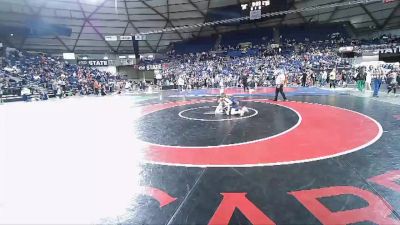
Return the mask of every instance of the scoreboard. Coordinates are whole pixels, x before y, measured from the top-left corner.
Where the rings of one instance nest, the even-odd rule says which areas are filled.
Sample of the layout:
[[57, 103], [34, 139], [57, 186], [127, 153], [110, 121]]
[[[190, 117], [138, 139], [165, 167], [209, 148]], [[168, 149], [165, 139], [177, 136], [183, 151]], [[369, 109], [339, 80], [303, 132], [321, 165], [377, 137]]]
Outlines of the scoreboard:
[[242, 11], [243, 11], [248, 15], [249, 15], [251, 20], [260, 19], [261, 19], [261, 15], [263, 14], [263, 9], [266, 9], [266, 7], [269, 7], [271, 3], [270, 0], [258, 0], [249, 3], [241, 4]]
[[287, 10], [288, 8], [288, 2], [293, 1], [291, 0], [252, 0], [247, 3], [243, 3], [241, 4], [242, 16], [250, 16], [251, 21], [252, 20], [261, 19], [261, 15], [267, 13], [280, 11]]
[[[210, 8], [207, 12], [206, 22], [213, 22], [217, 21], [237, 18], [244, 17], [249, 17], [253, 20], [259, 19], [266, 20], [272, 17], [261, 18], [261, 15], [274, 12], [285, 11], [289, 9], [289, 6], [296, 0], [241, 0], [239, 4], [231, 5], [220, 7], [214, 8]], [[235, 26], [241, 24], [252, 22], [252, 21], [245, 20], [243, 21], [235, 22], [224, 24], [224, 26]], [[280, 18], [285, 15], [277, 15], [272, 18]]]
[[245, 4], [241, 4], [242, 10], [247, 10], [249, 7], [250, 11], [258, 10], [262, 10], [263, 7], [266, 7], [270, 5], [270, 0], [258, 0], [260, 1], [256, 1], [249, 3]]

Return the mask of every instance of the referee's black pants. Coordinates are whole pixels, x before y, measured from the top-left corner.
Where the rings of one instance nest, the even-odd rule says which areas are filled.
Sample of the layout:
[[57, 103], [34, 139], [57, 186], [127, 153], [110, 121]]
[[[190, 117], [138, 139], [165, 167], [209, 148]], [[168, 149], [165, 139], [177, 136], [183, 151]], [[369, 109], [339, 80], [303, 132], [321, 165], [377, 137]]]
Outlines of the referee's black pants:
[[247, 82], [243, 82], [243, 85], [244, 91], [249, 90], [248, 83]]
[[284, 92], [283, 91], [283, 84], [282, 84], [278, 86], [276, 86], [275, 96], [274, 101], [277, 101], [278, 97], [278, 95], [280, 92], [284, 100], [288, 100], [287, 99]]

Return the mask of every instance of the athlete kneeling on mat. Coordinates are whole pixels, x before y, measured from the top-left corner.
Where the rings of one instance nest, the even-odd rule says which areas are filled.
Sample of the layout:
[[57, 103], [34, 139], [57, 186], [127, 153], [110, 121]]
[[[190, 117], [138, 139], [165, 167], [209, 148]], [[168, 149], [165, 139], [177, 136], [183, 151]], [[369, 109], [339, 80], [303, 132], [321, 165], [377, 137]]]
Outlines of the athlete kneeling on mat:
[[218, 100], [219, 104], [217, 107], [215, 111], [215, 114], [221, 114], [225, 113], [228, 115], [238, 115], [243, 116], [244, 114], [249, 112], [248, 108], [246, 107], [240, 107], [239, 105], [239, 101], [232, 97], [225, 96], [227, 95], [223, 93]]

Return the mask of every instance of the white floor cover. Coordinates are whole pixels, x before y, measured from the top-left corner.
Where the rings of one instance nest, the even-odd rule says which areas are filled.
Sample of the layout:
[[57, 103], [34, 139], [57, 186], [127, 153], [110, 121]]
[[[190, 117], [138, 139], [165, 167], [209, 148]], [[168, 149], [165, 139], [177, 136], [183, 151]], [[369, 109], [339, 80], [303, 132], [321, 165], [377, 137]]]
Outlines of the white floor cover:
[[21, 102], [0, 105], [0, 224], [90, 224], [108, 221], [103, 219], [118, 217], [126, 213], [131, 201], [140, 190], [140, 183], [139, 178], [140, 168], [139, 164], [140, 154], [135, 148], [133, 121], [136, 114], [132, 97], [111, 96], [107, 97], [88, 97], [28, 103]]

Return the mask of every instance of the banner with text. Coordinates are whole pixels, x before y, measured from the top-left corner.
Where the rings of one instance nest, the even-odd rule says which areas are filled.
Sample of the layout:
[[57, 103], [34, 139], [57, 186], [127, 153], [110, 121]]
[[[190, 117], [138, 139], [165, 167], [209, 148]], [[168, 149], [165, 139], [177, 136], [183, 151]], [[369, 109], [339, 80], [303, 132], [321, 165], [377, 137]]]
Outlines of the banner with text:
[[108, 60], [79, 60], [78, 59], [77, 64], [81, 66], [85, 66], [102, 67], [107, 67], [109, 65]]

